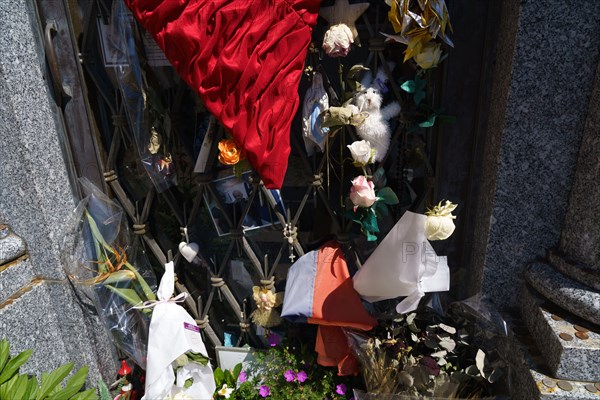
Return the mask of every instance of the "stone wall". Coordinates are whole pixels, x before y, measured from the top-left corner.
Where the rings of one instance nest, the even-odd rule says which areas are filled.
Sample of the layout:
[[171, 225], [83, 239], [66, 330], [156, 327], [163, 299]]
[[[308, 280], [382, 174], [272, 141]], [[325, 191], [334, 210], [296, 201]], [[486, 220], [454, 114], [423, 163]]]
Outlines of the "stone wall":
[[61, 148], [61, 133], [56, 122], [56, 109], [48, 93], [48, 86], [43, 67], [43, 54], [37, 34], [39, 28], [29, 3], [24, 0], [12, 0], [0, 2], [0, 116], [0, 219], [0, 223], [7, 223], [27, 243], [28, 253], [17, 262], [0, 267], [0, 337], [9, 339], [13, 354], [28, 348], [34, 349], [32, 357], [23, 370], [36, 373], [54, 368], [72, 360], [78, 365], [87, 364], [90, 368], [90, 379], [94, 383], [103, 372], [108, 380], [116, 370], [112, 351], [106, 334], [96, 318], [90, 317], [77, 300], [64, 274], [59, 257], [59, 248], [65, 223], [76, 205]]

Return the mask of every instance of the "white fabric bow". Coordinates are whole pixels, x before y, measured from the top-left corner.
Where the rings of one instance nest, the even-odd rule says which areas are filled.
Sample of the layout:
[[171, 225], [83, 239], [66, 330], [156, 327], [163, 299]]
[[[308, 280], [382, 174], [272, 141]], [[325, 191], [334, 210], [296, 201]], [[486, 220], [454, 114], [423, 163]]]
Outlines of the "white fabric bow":
[[410, 212], [406, 212], [355, 275], [353, 279], [355, 289], [366, 301], [373, 302], [406, 296], [396, 307], [397, 313], [407, 313], [416, 309], [420, 300], [426, 292], [449, 291], [450, 276], [446, 257], [438, 257], [425, 235], [425, 224], [426, 216]]
[[[190, 363], [179, 371], [176, 376], [172, 364], [178, 357], [189, 351], [201, 354], [208, 357], [199, 329], [194, 319], [177, 302], [183, 301], [186, 295], [171, 298], [174, 291], [174, 266], [172, 261], [165, 265], [165, 272], [161, 280], [157, 293], [158, 301], [150, 303], [144, 307], [153, 307], [152, 318], [149, 330], [148, 352], [145, 391], [145, 395], [142, 400], [149, 400], [171, 398], [174, 394], [182, 392], [190, 398], [202, 400], [210, 400], [216, 388], [210, 364], [205, 366], [195, 363]], [[193, 383], [191, 387], [185, 388], [185, 380], [193, 376]]]

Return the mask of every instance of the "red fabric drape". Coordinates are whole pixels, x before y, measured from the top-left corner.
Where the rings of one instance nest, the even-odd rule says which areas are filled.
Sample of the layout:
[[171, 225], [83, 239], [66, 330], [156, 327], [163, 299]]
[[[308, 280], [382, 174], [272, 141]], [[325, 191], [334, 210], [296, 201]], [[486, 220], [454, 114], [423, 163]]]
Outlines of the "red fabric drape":
[[244, 150], [249, 161], [259, 173], [268, 188], [279, 188], [283, 182], [290, 152], [290, 125], [299, 103], [297, 91], [313, 26], [316, 22], [320, 0], [124, 0], [137, 20], [150, 32], [173, 66], [187, 83], [200, 94], [207, 108], [231, 133]]

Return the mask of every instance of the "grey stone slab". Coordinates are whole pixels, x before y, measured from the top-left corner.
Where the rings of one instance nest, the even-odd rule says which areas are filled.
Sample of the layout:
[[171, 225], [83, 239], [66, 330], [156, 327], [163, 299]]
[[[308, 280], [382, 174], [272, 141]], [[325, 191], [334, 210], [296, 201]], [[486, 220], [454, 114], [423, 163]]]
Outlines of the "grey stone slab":
[[0, 267], [0, 304], [1, 304], [12, 295], [35, 278], [34, 270], [31, 264], [31, 260], [28, 258], [22, 258]]
[[[600, 381], [600, 369], [598, 365], [600, 358], [600, 335], [592, 329], [586, 333], [588, 338], [584, 340], [577, 338], [575, 326], [582, 326], [579, 321], [566, 312], [556, 309], [551, 312], [542, 307], [543, 299], [534, 294], [531, 289], [524, 287], [520, 300], [522, 315], [530, 333], [539, 348], [544, 350], [542, 354], [553, 376], [557, 378], [591, 382]], [[569, 334], [571, 341], [560, 338], [560, 334]], [[560, 320], [552, 319], [553, 314], [563, 319]]]
[[[586, 119], [599, 56], [600, 42], [600, 20], [589, 15], [600, 15], [600, 1], [586, 0], [574, 7], [567, 2], [540, 0], [541, 1], [509, 2], [514, 15], [503, 15], [502, 19], [508, 19], [506, 31], [514, 33], [512, 37], [501, 33], [498, 42], [514, 40], [516, 44], [513, 53], [506, 51], [497, 58], [500, 69], [494, 74], [502, 83], [492, 95], [496, 102], [492, 104], [485, 154], [483, 180], [490, 183], [482, 185], [479, 225], [476, 231], [482, 248], [474, 251], [475, 260], [482, 268], [482, 291], [501, 308], [514, 307], [522, 281], [522, 271], [528, 262], [544, 255], [546, 249], [555, 246], [559, 239]], [[573, 89], [573, 82], [579, 82], [578, 90]], [[512, 62], [508, 69], [505, 64]]]
[[569, 201], [569, 207], [565, 219], [560, 242], [560, 250], [593, 269], [600, 275], [600, 212], [600, 167], [598, 157], [600, 153], [600, 97], [600, 67], [598, 67], [588, 111], [588, 116], [585, 126], [585, 131], [580, 150], [576, 173]]
[[81, 310], [73, 298], [73, 293], [68, 283], [52, 282], [38, 280], [22, 289], [20, 293], [0, 305], [0, 336], [8, 339], [11, 345], [11, 353], [15, 354], [26, 349], [34, 349], [33, 354], [29, 362], [22, 368], [22, 372], [37, 374], [57, 367], [68, 362], [74, 362], [77, 366], [88, 365], [90, 370], [88, 380], [94, 386], [100, 377], [99, 371], [110, 371], [107, 376], [113, 376], [118, 367], [113, 357], [113, 351], [108, 342], [96, 341], [92, 346], [88, 345], [93, 329], [98, 329], [98, 325], [93, 320], [80, 318]]
[[525, 274], [527, 282], [537, 291], [546, 298], [555, 304], [568, 311], [596, 325], [600, 325], [600, 293], [591, 288], [571, 279], [557, 271], [549, 265], [544, 263], [533, 263], [528, 266]]
[[514, 364], [515, 368], [512, 372], [513, 400], [533, 400], [537, 399], [546, 400], [579, 399], [593, 399], [597, 400], [600, 396], [600, 392], [591, 392], [585, 387], [591, 383], [571, 380], [567, 380], [573, 389], [569, 391], [562, 389], [557, 385], [559, 381], [566, 381], [561, 379], [557, 379], [550, 374], [539, 351], [534, 344], [528, 344], [515, 340], [513, 343], [513, 352], [515, 357], [520, 361]]
[[600, 292], [600, 273], [592, 267], [585, 265], [583, 265], [575, 260], [569, 258], [555, 251], [549, 251], [547, 256], [549, 263], [562, 273], [577, 281], [590, 287]]
[[0, 224], [0, 267], [5, 264], [12, 261], [25, 254], [27, 247], [25, 241], [13, 232], [8, 225]]

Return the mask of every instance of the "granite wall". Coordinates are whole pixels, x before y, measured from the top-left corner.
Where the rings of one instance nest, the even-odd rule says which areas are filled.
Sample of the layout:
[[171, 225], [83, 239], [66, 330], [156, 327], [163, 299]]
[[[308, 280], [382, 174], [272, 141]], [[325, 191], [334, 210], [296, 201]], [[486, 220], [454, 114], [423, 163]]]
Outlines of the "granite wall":
[[106, 334], [98, 319], [90, 315], [76, 298], [64, 274], [59, 257], [59, 247], [66, 221], [76, 205], [61, 148], [61, 133], [56, 118], [56, 107], [49, 96], [38, 26], [30, 2], [23, 0], [0, 1], [0, 132], [0, 223], [8, 223], [28, 244], [28, 257], [20, 262], [0, 270], [0, 338], [10, 339], [12, 354], [30, 348], [35, 349], [31, 358], [22, 371], [38, 373], [70, 361], [90, 366], [90, 381], [95, 382], [103, 372], [109, 380], [116, 370], [112, 351]]
[[489, 297], [501, 308], [516, 307], [523, 280], [522, 273], [526, 264], [545, 255], [546, 251], [558, 245], [570, 193], [585, 123], [590, 109], [590, 97], [599, 58], [600, 40], [600, 2], [593, 0], [582, 1], [575, 7], [567, 2], [542, 0], [538, 1], [504, 1], [503, 5], [490, 112], [480, 199], [472, 261], [475, 268], [473, 287]]

